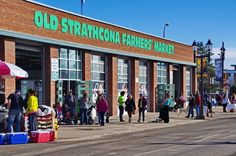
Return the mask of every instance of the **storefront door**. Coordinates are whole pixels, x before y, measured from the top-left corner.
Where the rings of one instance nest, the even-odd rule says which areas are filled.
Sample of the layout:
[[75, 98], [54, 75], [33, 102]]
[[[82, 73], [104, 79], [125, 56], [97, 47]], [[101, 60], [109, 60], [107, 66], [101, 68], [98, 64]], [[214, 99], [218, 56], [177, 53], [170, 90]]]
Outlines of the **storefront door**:
[[35, 90], [39, 101], [39, 105], [44, 103], [44, 76], [43, 72], [44, 66], [43, 68], [44, 63], [42, 57], [43, 59], [43, 47], [38, 45], [29, 44], [21, 43], [16, 43], [16, 65], [28, 72], [29, 76], [27, 79], [16, 80], [16, 88], [21, 90], [22, 96], [25, 97], [27, 93], [28, 89], [30, 89], [30, 88]]

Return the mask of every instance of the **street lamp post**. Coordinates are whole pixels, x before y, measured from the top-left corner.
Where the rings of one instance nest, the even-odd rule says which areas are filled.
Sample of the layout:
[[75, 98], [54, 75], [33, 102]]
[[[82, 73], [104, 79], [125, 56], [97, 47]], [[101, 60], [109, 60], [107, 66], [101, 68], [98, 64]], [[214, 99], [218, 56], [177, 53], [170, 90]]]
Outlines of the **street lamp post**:
[[165, 32], [166, 26], [170, 26], [170, 24], [169, 23], [165, 23], [163, 31], [163, 38], [165, 38]]
[[224, 42], [222, 42], [222, 46], [220, 50], [221, 51], [221, 55], [222, 67], [222, 82], [221, 80], [222, 84], [222, 93], [224, 90], [224, 65], [225, 55], [225, 51], [226, 51], [224, 47]]
[[196, 62], [195, 58], [200, 58], [201, 71], [200, 72], [200, 87], [201, 101], [200, 114], [198, 118], [199, 119], [205, 119], [204, 112], [203, 104], [204, 100], [204, 95], [203, 91], [204, 93], [203, 76], [203, 59], [206, 58], [208, 59], [208, 62], [210, 62], [210, 58], [212, 49], [212, 44], [210, 40], [210, 38], [205, 46], [204, 47], [202, 42], [197, 42], [196, 44], [195, 40], [192, 45], [193, 49], [194, 57], [194, 63]]

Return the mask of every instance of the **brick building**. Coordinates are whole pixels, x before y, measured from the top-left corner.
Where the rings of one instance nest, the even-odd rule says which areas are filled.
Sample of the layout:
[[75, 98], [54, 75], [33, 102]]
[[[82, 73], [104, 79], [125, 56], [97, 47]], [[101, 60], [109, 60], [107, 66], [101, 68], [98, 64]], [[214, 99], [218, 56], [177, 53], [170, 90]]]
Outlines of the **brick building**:
[[[0, 26], [0, 59], [4, 61], [18, 65], [29, 73], [29, 78], [21, 80], [9, 79], [1, 79], [2, 90], [7, 95], [18, 88], [25, 94], [28, 88], [34, 88], [38, 93], [40, 103], [51, 105], [55, 104], [71, 88], [76, 96], [78, 93], [78, 87], [81, 81], [90, 81], [93, 92], [99, 90], [104, 93], [108, 101], [111, 114], [116, 114], [117, 108], [117, 98], [120, 91], [125, 90], [128, 94], [132, 94], [137, 103], [139, 93], [144, 94], [148, 100], [148, 111], [155, 111], [157, 106], [156, 94], [157, 84], [174, 84], [175, 88], [175, 94], [182, 93], [186, 96], [195, 91], [196, 83], [195, 65], [191, 46], [178, 42], [165, 39], [105, 22], [82, 16], [42, 4], [28, 1], [0, 0], [0, 11], [1, 15]], [[97, 95], [92, 95], [93, 98]]]

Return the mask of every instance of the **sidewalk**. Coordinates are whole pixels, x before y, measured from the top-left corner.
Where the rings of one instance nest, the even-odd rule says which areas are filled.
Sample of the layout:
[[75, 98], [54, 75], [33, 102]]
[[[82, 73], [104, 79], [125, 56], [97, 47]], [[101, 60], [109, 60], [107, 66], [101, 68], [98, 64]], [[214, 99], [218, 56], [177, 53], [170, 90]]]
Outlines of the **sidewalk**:
[[201, 122], [205, 122], [209, 120], [216, 120], [222, 118], [231, 117], [236, 116], [236, 113], [222, 113], [222, 107], [219, 106], [215, 111], [214, 109], [215, 112], [212, 117], [207, 117], [206, 120], [197, 120], [189, 118], [185, 118], [186, 114], [185, 112], [182, 112], [178, 117], [176, 112], [170, 112], [170, 123], [158, 123], [154, 122], [159, 114], [160, 113], [147, 113], [146, 116], [146, 122], [142, 123], [137, 123], [138, 115], [134, 114], [132, 123], [128, 123], [128, 116], [124, 116], [125, 122], [122, 122], [124, 123], [119, 122], [119, 118], [116, 116], [110, 117], [110, 123], [106, 124], [103, 128], [98, 125], [61, 125], [59, 129], [58, 138], [57, 142], [78, 141], [82, 141], [101, 138], [102, 137], [106, 137], [114, 135], [127, 134], [141, 132], [148, 130], [157, 130], [163, 128], [172, 127], [180, 125], [192, 124]]

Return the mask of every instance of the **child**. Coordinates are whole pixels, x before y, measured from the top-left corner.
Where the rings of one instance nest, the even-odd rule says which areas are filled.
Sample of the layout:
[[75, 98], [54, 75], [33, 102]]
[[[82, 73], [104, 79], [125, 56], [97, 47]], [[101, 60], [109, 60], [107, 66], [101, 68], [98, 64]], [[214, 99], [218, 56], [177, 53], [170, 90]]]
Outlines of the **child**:
[[63, 103], [59, 102], [57, 104], [57, 115], [58, 123], [60, 124], [63, 118], [62, 111], [62, 104]]

